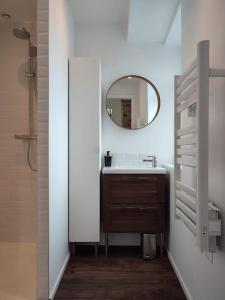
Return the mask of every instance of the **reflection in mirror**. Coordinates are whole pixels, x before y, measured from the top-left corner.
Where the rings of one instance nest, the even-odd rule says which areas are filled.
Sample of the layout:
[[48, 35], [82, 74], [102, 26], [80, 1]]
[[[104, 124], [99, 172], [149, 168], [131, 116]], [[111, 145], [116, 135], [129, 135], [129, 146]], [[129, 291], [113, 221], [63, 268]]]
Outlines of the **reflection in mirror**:
[[109, 89], [106, 98], [106, 108], [109, 116], [115, 123], [121, 127], [129, 129], [137, 129], [142, 128], [146, 126], [152, 122], [156, 117], [159, 111], [160, 105], [160, 99], [159, 94], [155, 86], [151, 82], [144, 78], [139, 76], [133, 75], [129, 75], [121, 78], [114, 82]]

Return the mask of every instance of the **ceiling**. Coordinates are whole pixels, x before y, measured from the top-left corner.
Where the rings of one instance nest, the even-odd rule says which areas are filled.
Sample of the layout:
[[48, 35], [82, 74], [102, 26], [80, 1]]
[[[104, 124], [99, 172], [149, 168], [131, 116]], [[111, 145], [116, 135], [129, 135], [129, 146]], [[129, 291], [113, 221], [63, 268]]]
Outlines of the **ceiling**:
[[164, 45], [168, 47], [177, 47], [181, 46], [181, 39], [182, 34], [181, 32], [182, 28], [181, 19], [181, 5], [182, 4], [178, 5], [176, 14], [174, 18], [169, 31], [164, 41]]
[[11, 15], [11, 21], [14, 22], [22, 22], [20, 21], [26, 22], [30, 22], [36, 20], [37, 14], [37, 0], [0, 0], [0, 12], [3, 13], [1, 12], [7, 13]]
[[[162, 43], [166, 46], [179, 46], [180, 42], [180, 32], [181, 28], [180, 15], [178, 14], [179, 0], [68, 0], [76, 22], [83, 23], [122, 23], [126, 25], [127, 29], [127, 41], [134, 43]], [[37, 6], [37, 0], [0, 0], [0, 12], [10, 13], [12, 22], [31, 21], [36, 20]]]
[[180, 1], [178, 0], [68, 0], [70, 3], [73, 14], [74, 14], [75, 22], [84, 23], [122, 23], [127, 25], [127, 41], [134, 43], [161, 43], [167, 46], [177, 46], [181, 42], [179, 37], [181, 26], [179, 17], [177, 13]]
[[127, 23], [128, 21], [129, 4], [129, 0], [69, 0], [76, 22], [83, 23]]
[[148, 42], [155, 43], [160, 43], [164, 42], [175, 16], [177, 8], [179, 1], [177, 0], [130, 0], [129, 20], [128, 27], [128, 42], [135, 42], [144, 43]]

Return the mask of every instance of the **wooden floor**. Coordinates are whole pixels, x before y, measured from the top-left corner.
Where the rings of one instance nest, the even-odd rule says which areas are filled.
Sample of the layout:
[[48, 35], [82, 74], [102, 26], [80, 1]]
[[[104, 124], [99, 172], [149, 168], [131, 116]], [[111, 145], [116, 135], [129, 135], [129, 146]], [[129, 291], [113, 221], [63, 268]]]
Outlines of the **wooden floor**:
[[125, 300], [186, 300], [180, 285], [166, 256], [150, 261], [144, 261], [141, 257], [140, 249], [119, 249], [117, 248], [110, 251], [108, 259], [103, 254], [97, 257], [87, 254], [77, 255], [71, 258], [56, 294], [55, 300], [65, 299], [86, 300], [112, 300], [116, 299]]

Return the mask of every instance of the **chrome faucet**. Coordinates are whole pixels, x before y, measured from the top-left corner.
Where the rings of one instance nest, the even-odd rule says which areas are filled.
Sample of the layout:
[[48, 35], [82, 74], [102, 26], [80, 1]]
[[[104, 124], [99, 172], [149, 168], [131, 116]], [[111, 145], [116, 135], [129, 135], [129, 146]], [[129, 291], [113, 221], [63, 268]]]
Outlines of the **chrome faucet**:
[[152, 162], [152, 167], [154, 167], [152, 168], [157, 167], [157, 161], [156, 156], [152, 155], [148, 155], [150, 156], [147, 156], [147, 158], [142, 160], [144, 162]]

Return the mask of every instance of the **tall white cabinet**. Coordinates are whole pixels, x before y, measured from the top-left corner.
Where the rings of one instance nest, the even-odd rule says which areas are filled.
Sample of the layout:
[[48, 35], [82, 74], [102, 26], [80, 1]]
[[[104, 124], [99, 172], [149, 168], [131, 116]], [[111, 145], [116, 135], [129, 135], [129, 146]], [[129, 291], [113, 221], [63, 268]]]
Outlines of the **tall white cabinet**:
[[100, 157], [101, 127], [101, 73], [99, 60], [95, 58], [71, 58], [69, 65], [69, 242], [98, 242], [100, 239], [100, 175], [101, 161]]

